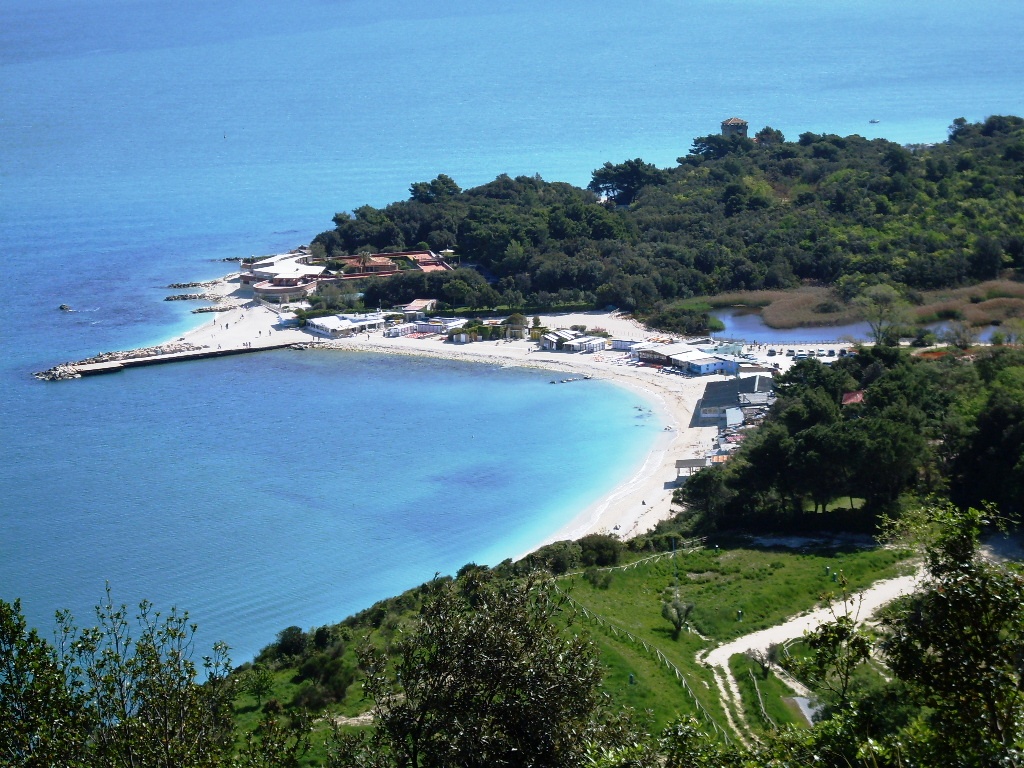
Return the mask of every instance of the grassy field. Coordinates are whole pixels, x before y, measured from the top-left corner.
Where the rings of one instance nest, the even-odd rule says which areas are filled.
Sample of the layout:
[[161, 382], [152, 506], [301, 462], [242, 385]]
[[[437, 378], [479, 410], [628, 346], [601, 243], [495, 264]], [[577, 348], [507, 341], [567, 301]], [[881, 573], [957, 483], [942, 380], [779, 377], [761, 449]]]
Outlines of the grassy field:
[[797, 727], [807, 727], [807, 722], [792, 699], [794, 693], [772, 673], [764, 677], [760, 666], [742, 654], [737, 654], [730, 659], [730, 669], [739, 687], [748, 724], [756, 732], [762, 732], [786, 725], [793, 725]]
[[[862, 589], [878, 579], [894, 577], [905, 571], [907, 553], [889, 549], [796, 551], [777, 549], [711, 548], [680, 554], [625, 570], [615, 570], [608, 588], [596, 587], [584, 579], [565, 577], [561, 583], [589, 616], [581, 615], [602, 655], [607, 670], [606, 689], [616, 702], [651, 712], [654, 726], [659, 729], [677, 717], [698, 714], [695, 699], [718, 724], [726, 723], [710, 670], [695, 661], [699, 651], [781, 622], [816, 605], [823, 594], [836, 588], [831, 574], [843, 573], [852, 590]], [[770, 679], [761, 687], [767, 709], [776, 722], [797, 722], [801, 719], [782, 699], [790, 695], [779, 682]], [[694, 632], [683, 631], [675, 640], [673, 626], [661, 616], [662, 605], [678, 594], [679, 600], [695, 604], [689, 620]], [[669, 664], [674, 665], [687, 681], [694, 698], [687, 694]], [[760, 721], [760, 716], [744, 701], [749, 721]]]

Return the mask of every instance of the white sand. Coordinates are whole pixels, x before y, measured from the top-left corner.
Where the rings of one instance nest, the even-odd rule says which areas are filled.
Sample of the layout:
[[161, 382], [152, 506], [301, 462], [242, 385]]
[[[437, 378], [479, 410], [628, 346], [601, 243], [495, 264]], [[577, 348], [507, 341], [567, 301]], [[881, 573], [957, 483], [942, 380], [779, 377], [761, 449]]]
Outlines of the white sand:
[[[439, 337], [418, 339], [384, 337], [382, 331], [331, 341], [301, 329], [273, 327], [278, 318], [275, 312], [250, 300], [247, 289], [240, 289], [236, 280], [228, 279], [206, 290], [223, 294], [237, 307], [225, 312], [211, 313], [209, 322], [183, 335], [185, 341], [215, 349], [265, 348], [290, 343], [320, 343], [326, 348], [437, 357], [446, 359], [542, 368], [605, 379], [635, 391], [647, 398], [664, 428], [642, 464], [629, 473], [628, 479], [537, 546], [563, 539], [575, 539], [596, 531], [628, 538], [644, 532], [679, 510], [672, 507], [671, 498], [677, 479], [675, 460], [708, 454], [717, 431], [716, 427], [689, 427], [693, 411], [708, 381], [723, 380], [722, 376], [707, 376], [695, 379], [661, 373], [656, 369], [627, 365], [628, 355], [619, 351], [589, 354], [540, 351], [531, 341], [483, 342], [461, 345], [448, 343]], [[550, 328], [567, 328], [573, 324], [606, 329], [613, 337], [639, 340], [664, 336], [645, 328], [635, 320], [606, 312], [541, 315], [542, 324]]]

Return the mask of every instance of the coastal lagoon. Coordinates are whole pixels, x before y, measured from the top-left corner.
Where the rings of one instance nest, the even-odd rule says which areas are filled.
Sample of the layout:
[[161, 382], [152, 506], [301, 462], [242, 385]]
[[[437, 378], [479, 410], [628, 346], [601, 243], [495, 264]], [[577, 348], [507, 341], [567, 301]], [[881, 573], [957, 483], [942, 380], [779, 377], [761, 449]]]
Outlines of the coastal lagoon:
[[542, 372], [289, 351], [135, 371], [88, 381], [41, 385], [28, 373], [102, 351], [159, 343], [203, 321], [185, 302], [162, 302], [168, 283], [212, 278], [231, 270], [221, 259], [276, 252], [307, 242], [339, 211], [406, 197], [409, 184], [446, 173], [466, 188], [505, 172], [584, 184], [601, 163], [637, 157], [666, 166], [733, 114], [794, 136], [804, 131], [886, 137], [902, 142], [940, 142], [953, 118], [1024, 112], [1024, 59], [1008, 55], [1024, 35], [1024, 5], [932, 2], [880, 3], [652, 2], [639, 11], [621, 3], [370, 3], [365, 0], [197, 4], [174, 0], [8, 0], [0, 10], [0, 82], [5, 106], [0, 124], [0, 244], [4, 258], [5, 307], [0, 334], [0, 598], [23, 597], [30, 619], [47, 631], [55, 608], [69, 607], [84, 620], [109, 579], [117, 599], [188, 607], [204, 630], [203, 640], [225, 639], [242, 661], [284, 626], [322, 624], [467, 561], [491, 562], [540, 542], [625, 474], [655, 437], [636, 410], [636, 396], [595, 381], [554, 387]]
[[[808, 326], [792, 328], [772, 328], [764, 323], [760, 311], [743, 308], [713, 309], [709, 314], [721, 321], [726, 328], [713, 334], [716, 338], [741, 341], [750, 344], [807, 344], [868, 341], [873, 338], [868, 322], [858, 322], [832, 326]], [[999, 327], [990, 326], [975, 330], [977, 339], [986, 343]], [[940, 337], [947, 329], [947, 322], [937, 322], [924, 326]]]

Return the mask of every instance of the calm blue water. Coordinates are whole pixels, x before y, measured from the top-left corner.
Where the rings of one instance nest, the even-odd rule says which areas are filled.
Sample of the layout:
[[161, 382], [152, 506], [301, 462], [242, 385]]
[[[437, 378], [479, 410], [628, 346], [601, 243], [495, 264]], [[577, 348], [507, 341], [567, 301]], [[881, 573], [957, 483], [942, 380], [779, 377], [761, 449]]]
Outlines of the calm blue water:
[[868, 340], [871, 336], [870, 328], [866, 321], [837, 326], [805, 327], [786, 329], [776, 329], [765, 325], [759, 312], [751, 312], [742, 310], [720, 309], [709, 312], [726, 326], [724, 330], [713, 335], [717, 337], [740, 340], [753, 344], [789, 344]]
[[[334, 620], [374, 599], [471, 560], [493, 562], [543, 537], [639, 454], [652, 436], [631, 423], [633, 397], [600, 385], [549, 387], [545, 375], [402, 361], [281, 353], [144, 371], [67, 385], [42, 386], [26, 373], [99, 351], [158, 342], [197, 322], [185, 305], [162, 302], [168, 282], [205, 279], [226, 271], [216, 259], [293, 248], [329, 225], [334, 212], [405, 197], [409, 184], [445, 172], [467, 187], [508, 171], [583, 184], [600, 164], [638, 156], [665, 166], [731, 115], [793, 135], [806, 130], [919, 142], [941, 140], [952, 118], [1024, 112], [1024, 57], [1011, 56], [1024, 32], [1024, 5], [912, 0], [904, 3], [719, 0], [630, 4], [582, 1], [497, 3], [336, 0], [195, 3], [182, 0], [8, 0], [0, 6], [0, 239], [5, 300], [0, 336], [0, 597], [24, 596], [31, 619], [46, 627], [55, 607], [85, 613], [109, 578], [121, 600], [149, 598], [190, 608], [209, 637], [227, 639], [244, 659], [284, 626]], [[59, 314], [61, 302], [82, 311]]]
[[[724, 339], [739, 340], [752, 344], [789, 344], [866, 341], [873, 338], [869, 324], [865, 322], [848, 323], [843, 325], [778, 329], [767, 326], [763, 321], [760, 313], [734, 309], [720, 309], [709, 312], [726, 326], [724, 330], [712, 335]], [[977, 339], [981, 341], [989, 341], [998, 328], [994, 325], [981, 329], [977, 329]], [[930, 323], [926, 327], [940, 337], [947, 329], [947, 322]]]

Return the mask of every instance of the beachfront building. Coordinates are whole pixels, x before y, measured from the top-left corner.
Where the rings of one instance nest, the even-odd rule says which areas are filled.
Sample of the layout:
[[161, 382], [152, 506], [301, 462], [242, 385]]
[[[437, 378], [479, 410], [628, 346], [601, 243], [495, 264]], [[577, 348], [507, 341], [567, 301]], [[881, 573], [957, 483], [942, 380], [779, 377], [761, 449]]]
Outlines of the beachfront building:
[[576, 331], [565, 329], [559, 329], [542, 335], [539, 341], [540, 348], [544, 350], [555, 351], [563, 349], [565, 344], [579, 338], [582, 334]]
[[710, 375], [714, 374], [735, 375], [739, 373], [741, 364], [748, 362], [737, 355], [722, 353], [717, 345], [703, 345], [692, 342], [680, 342], [668, 344], [651, 342], [633, 344], [630, 354], [641, 361], [649, 364], [675, 367], [693, 375]]
[[718, 420], [724, 418], [727, 409], [755, 405], [759, 401], [769, 404], [773, 396], [772, 377], [756, 375], [746, 378], [729, 379], [725, 381], [709, 382], [705, 387], [704, 393], [698, 405], [698, 412], [701, 419], [711, 419]]
[[690, 459], [680, 459], [676, 461], [677, 479], [682, 476], [689, 476], [711, 465], [711, 460], [707, 457], [702, 458]]
[[673, 365], [672, 355], [684, 355], [694, 351], [694, 347], [686, 342], [667, 343], [653, 342], [647, 342], [634, 345], [630, 353], [642, 362], [664, 366]]
[[573, 339], [564, 343], [562, 349], [570, 352], [581, 353], [590, 353], [604, 351], [607, 347], [607, 339], [600, 337], [585, 336]]
[[611, 339], [611, 350], [629, 351], [642, 342], [637, 340], [623, 339]]
[[386, 329], [384, 335], [390, 338], [396, 338], [406, 336], [417, 332], [417, 326], [415, 322], [406, 322]]
[[271, 280], [280, 274], [286, 274], [294, 270], [294, 264], [300, 264], [305, 265], [309, 256], [308, 248], [302, 247], [287, 253], [270, 255], [262, 257], [254, 257], [241, 263], [240, 267], [239, 280], [242, 285], [251, 286], [262, 281]]
[[303, 300], [316, 290], [320, 278], [326, 271], [324, 267], [306, 265], [296, 261], [281, 265], [275, 268], [275, 274], [270, 278], [252, 284], [253, 293], [255, 298], [273, 302], [284, 303]]
[[298, 249], [293, 252], [265, 257], [256, 261], [244, 263], [240, 267], [239, 279], [240, 285], [252, 287], [255, 298], [270, 302], [285, 303], [304, 299], [315, 290], [320, 280], [325, 277], [326, 269], [322, 266], [306, 264], [309, 255], [307, 249]]
[[429, 318], [431, 319], [417, 321], [414, 323], [417, 333], [430, 334], [442, 334], [446, 335], [451, 331], [461, 327], [465, 325], [467, 319], [461, 318]]
[[669, 356], [668, 360], [670, 365], [674, 366], [688, 372], [693, 373], [692, 365], [696, 362], [706, 359], [707, 355], [699, 349], [691, 347], [680, 352], [675, 352]]
[[384, 315], [380, 313], [371, 313], [367, 314], [342, 314], [310, 319], [305, 326], [314, 333], [332, 338], [341, 338], [383, 327], [385, 320]]
[[729, 355], [718, 355], [708, 356], [701, 352], [700, 356], [688, 362], [688, 370], [697, 375], [710, 375], [714, 374], [735, 375], [739, 373], [741, 363], [747, 362], [740, 358]]

